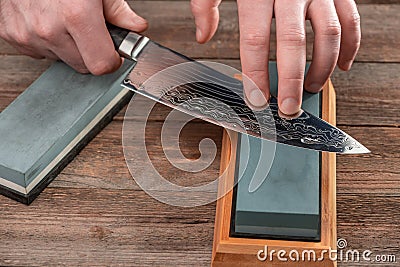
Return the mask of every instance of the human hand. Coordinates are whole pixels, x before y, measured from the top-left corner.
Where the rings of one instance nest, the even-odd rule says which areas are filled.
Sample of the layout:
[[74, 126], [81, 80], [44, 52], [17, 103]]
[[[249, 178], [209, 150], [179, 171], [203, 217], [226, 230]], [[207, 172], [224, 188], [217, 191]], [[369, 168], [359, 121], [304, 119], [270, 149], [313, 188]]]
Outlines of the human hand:
[[[244, 82], [245, 95], [252, 105], [258, 107], [265, 106], [269, 97], [269, 86], [268, 65], [271, 21], [274, 13], [276, 21], [277, 49], [277, 60], [279, 81], [278, 98], [279, 109], [285, 114], [290, 115], [297, 113], [301, 106], [303, 86], [310, 92], [319, 92], [337, 64], [341, 69], [346, 71], [350, 69], [360, 45], [361, 34], [360, 25], [360, 18], [354, 0], [237, 0], [239, 17], [240, 41], [240, 54], [243, 73], [252, 80], [259, 89], [249, 83]], [[199, 43], [203, 43], [211, 39], [217, 28], [219, 16], [218, 11], [219, 0], [191, 0], [192, 10], [195, 17], [197, 32], [196, 36]], [[304, 74], [306, 59], [306, 44], [305, 19], [310, 19], [315, 35], [312, 63], [304, 82]]]
[[92, 0], [88, 1], [72, 0], [0, 0], [0, 37], [6, 40], [20, 52], [35, 58], [61, 59], [76, 70], [82, 73], [90, 72], [96, 75], [106, 74], [117, 70], [122, 63], [122, 59], [115, 50], [111, 37], [107, 30], [105, 20], [117, 26], [138, 32], [145, 30], [148, 22], [133, 12], [124, 0]]

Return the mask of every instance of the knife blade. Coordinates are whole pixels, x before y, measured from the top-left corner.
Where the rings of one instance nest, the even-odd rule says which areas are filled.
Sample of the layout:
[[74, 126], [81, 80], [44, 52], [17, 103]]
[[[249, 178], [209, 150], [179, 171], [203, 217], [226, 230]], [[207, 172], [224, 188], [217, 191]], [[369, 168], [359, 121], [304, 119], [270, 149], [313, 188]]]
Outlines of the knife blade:
[[288, 145], [320, 151], [324, 151], [347, 154], [358, 154], [370, 152], [367, 148], [345, 132], [306, 111], [302, 111], [294, 118], [286, 118], [280, 115], [277, 100], [272, 95], [269, 104], [269, 108], [261, 110], [253, 110], [246, 104], [242, 82], [152, 41], [142, 35], [108, 24], [107, 26], [116, 48], [122, 56], [137, 63], [125, 80], [122, 85], [127, 88], [163, 104], [193, 116], [237, 132]]

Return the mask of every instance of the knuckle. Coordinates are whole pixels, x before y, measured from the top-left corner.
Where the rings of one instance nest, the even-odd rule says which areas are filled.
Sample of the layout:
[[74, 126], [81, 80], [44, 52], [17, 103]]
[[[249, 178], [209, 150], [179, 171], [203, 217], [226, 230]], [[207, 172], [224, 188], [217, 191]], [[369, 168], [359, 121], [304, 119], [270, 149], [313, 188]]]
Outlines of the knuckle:
[[361, 45], [361, 38], [359, 36], [355, 36], [352, 38], [348, 38], [351, 39], [345, 42], [345, 43], [347, 47], [348, 53], [355, 54], [356, 54]]
[[348, 26], [353, 29], [358, 29], [360, 27], [361, 19], [361, 18], [358, 12], [353, 12], [350, 16], [348, 20]]
[[266, 78], [263, 78], [267, 76], [267, 70], [255, 69], [249, 69], [245, 71], [244, 72], [244, 73], [249, 79], [253, 81], [253, 80], [262, 79], [262, 80]]
[[250, 48], [255, 47], [253, 48], [265, 47], [268, 45], [269, 39], [266, 34], [259, 31], [251, 30], [246, 32], [241, 35], [241, 41], [243, 45]]
[[63, 14], [64, 16], [65, 22], [67, 25], [74, 26], [83, 24], [85, 22], [85, 18], [84, 14], [88, 11], [85, 11], [85, 8], [81, 5], [77, 5], [72, 8], [66, 9]]
[[129, 9], [131, 9], [128, 3], [129, 2], [123, 1], [112, 1], [111, 5], [108, 8], [107, 6], [108, 12], [108, 14], [122, 14], [123, 11]]
[[200, 13], [205, 11], [206, 10], [218, 8], [221, 2], [221, 0], [211, 0], [207, 1], [201, 0], [192, 0], [190, 4], [193, 13]]
[[334, 21], [330, 23], [324, 28], [323, 33], [325, 35], [335, 37], [340, 37], [341, 33], [341, 26], [339, 22], [338, 21]]
[[202, 7], [199, 2], [200, 1], [192, 0], [190, 3], [190, 8], [191, 8], [193, 13], [197, 14], [201, 12], [202, 8]]
[[209, 3], [211, 7], [212, 8], [216, 8], [221, 4], [222, 0], [213, 0], [209, 1]]
[[94, 63], [87, 67], [92, 74], [97, 76], [110, 73], [114, 71], [115, 70], [115, 66], [108, 61], [102, 60], [98, 60], [98, 61]]
[[342, 54], [348, 54], [352, 57], [356, 54], [361, 44], [361, 18], [357, 10], [356, 10], [350, 14], [347, 18], [343, 20], [343, 30], [346, 31], [345, 36], [344, 43], [347, 50], [347, 51]]
[[20, 32], [15, 33], [13, 37], [11, 38], [15, 40], [15, 42], [22, 46], [27, 46], [31, 45], [32, 41], [32, 36], [27, 32], [22, 31]]
[[288, 83], [292, 84], [301, 85], [303, 84], [304, 78], [301, 77], [301, 78], [298, 76], [295, 75], [291, 76], [285, 76], [281, 78], [282, 81]]
[[305, 30], [296, 29], [292, 29], [278, 35], [278, 41], [284, 45], [289, 46], [301, 46], [305, 44], [306, 42], [306, 35], [304, 31]]
[[36, 27], [36, 30], [35, 30], [38, 37], [48, 42], [54, 42], [54, 41], [57, 37], [54, 31], [51, 27], [44, 25], [40, 25]]
[[86, 74], [90, 73], [88, 69], [86, 67], [82, 66], [72, 66], [76, 71], [82, 74]]
[[203, 6], [204, 2], [195, 0], [192, 0], [190, 4], [191, 5], [191, 9], [193, 14], [196, 15], [202, 14], [204, 10]]

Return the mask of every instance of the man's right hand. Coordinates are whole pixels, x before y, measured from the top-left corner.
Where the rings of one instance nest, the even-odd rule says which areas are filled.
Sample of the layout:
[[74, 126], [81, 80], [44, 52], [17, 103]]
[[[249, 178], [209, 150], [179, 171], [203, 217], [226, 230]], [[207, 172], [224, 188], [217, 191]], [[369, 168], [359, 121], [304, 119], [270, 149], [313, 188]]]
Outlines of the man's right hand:
[[73, 0], [0, 0], [0, 36], [16, 48], [21, 53], [36, 58], [60, 59], [81, 73], [91, 73], [97, 75], [109, 73], [118, 69], [122, 62], [121, 58], [115, 50], [113, 43], [106, 27], [105, 20], [117, 26], [137, 32], [144, 31], [147, 27], [147, 22], [135, 13], [124, 0], [93, 0], [87, 1]]

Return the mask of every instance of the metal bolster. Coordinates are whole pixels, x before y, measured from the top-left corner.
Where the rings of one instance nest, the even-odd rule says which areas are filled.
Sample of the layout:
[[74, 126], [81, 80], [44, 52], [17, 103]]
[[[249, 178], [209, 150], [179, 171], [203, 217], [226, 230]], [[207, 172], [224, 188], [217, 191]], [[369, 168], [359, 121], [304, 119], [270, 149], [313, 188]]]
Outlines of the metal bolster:
[[136, 33], [130, 32], [125, 38], [118, 49], [120, 54], [125, 57], [136, 61], [138, 56], [142, 50], [147, 44], [149, 42], [149, 38], [140, 35]]

